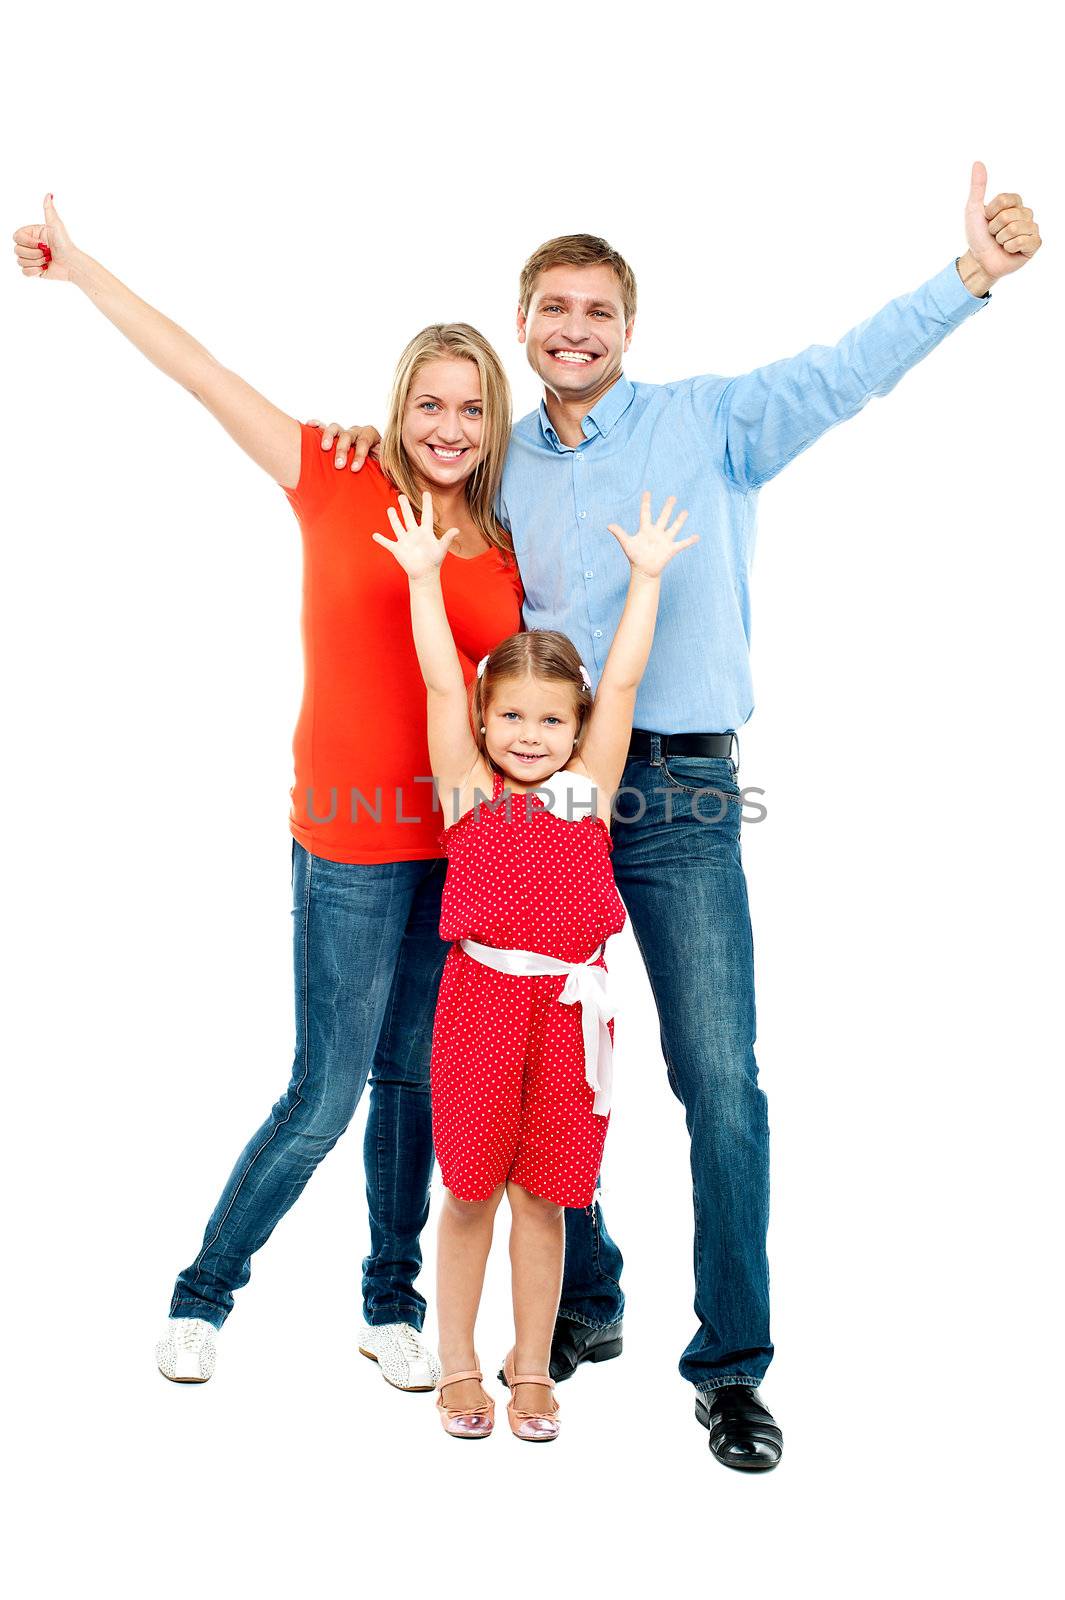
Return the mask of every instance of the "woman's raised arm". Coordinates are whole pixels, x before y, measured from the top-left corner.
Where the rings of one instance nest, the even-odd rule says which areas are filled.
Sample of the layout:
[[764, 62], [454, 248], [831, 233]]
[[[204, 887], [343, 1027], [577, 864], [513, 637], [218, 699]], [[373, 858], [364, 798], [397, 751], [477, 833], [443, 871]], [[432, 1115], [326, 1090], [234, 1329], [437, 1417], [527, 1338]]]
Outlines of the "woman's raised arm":
[[248, 455], [284, 488], [295, 488], [300, 476], [301, 440], [299, 423], [272, 404], [236, 374], [219, 364], [191, 335], [131, 291], [99, 263], [74, 246], [48, 195], [44, 202], [45, 223], [19, 227], [14, 236], [16, 257], [25, 276], [72, 282], [156, 366], [197, 398], [212, 414]]

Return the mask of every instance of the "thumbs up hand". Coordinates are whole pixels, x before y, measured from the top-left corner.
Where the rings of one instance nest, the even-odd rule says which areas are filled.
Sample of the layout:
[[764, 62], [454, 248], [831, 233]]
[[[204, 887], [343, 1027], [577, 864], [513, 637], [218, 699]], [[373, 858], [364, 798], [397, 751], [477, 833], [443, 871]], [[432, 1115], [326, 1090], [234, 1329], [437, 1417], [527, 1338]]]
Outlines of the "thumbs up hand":
[[[1002, 192], [986, 203], [987, 170], [982, 162], [973, 162], [971, 185], [965, 208], [965, 226], [970, 262], [990, 283], [1018, 270], [1037, 252], [1042, 242], [1038, 225], [1030, 208], [1024, 206], [1020, 194]], [[964, 256], [959, 263], [959, 273], [973, 290], [965, 269], [967, 264]], [[984, 289], [977, 287], [974, 292], [983, 294]]]
[[50, 193], [44, 198], [44, 223], [20, 227], [13, 236], [16, 258], [25, 276], [41, 276], [62, 281], [69, 279], [75, 248], [54, 206], [53, 197]]

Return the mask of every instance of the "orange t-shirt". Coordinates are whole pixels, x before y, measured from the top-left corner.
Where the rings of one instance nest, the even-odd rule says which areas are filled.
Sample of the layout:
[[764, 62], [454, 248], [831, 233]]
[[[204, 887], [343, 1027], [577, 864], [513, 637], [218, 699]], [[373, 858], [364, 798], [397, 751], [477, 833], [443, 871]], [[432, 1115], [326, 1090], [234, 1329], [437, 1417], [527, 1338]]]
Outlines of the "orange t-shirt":
[[[334, 468], [332, 453], [321, 450], [319, 430], [302, 426], [300, 483], [286, 493], [301, 525], [304, 551], [302, 625], [305, 672], [303, 700], [293, 742], [295, 772], [290, 819], [292, 835], [312, 854], [337, 862], [364, 864], [434, 858], [443, 854], [438, 841], [444, 818], [435, 803], [426, 730], [426, 693], [412, 637], [408, 577], [393, 556], [371, 539], [375, 531], [394, 538], [385, 510], [398, 506], [398, 491], [370, 459], [358, 474]], [[467, 684], [473, 679], [477, 661], [503, 639], [521, 629], [522, 590], [514, 559], [494, 549], [470, 560], [447, 554], [440, 573], [445, 605]]]

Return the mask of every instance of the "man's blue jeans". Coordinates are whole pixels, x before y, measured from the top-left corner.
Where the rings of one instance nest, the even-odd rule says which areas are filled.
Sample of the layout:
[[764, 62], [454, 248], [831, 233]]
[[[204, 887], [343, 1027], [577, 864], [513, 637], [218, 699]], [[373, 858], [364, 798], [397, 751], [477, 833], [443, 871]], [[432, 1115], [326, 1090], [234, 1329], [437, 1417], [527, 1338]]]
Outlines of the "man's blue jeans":
[[234, 1291], [249, 1281], [250, 1260], [297, 1198], [320, 1161], [347, 1128], [373, 1066], [365, 1157], [372, 1251], [363, 1263], [364, 1315], [372, 1325], [401, 1321], [421, 1329], [426, 1303], [413, 1286], [421, 1266], [419, 1236], [427, 1218], [433, 1158], [428, 1070], [436, 996], [448, 945], [438, 933], [445, 860], [349, 866], [312, 856], [293, 840], [292, 865], [296, 1031], [295, 1058], [289, 1087], [241, 1154], [209, 1221], [199, 1255], [177, 1278], [170, 1315], [202, 1318], [219, 1328], [232, 1308]]
[[[669, 1085], [686, 1110], [694, 1193], [695, 1312], [700, 1326], [680, 1359], [680, 1374], [702, 1390], [760, 1382], [772, 1358], [766, 1242], [769, 1202], [769, 1140], [766, 1099], [757, 1082], [752, 934], [740, 847], [740, 800], [735, 767], [729, 758], [671, 758], [663, 764], [656, 738], [648, 761], [629, 761], [615, 803], [613, 869], [654, 991]], [[561, 1314], [585, 1325], [600, 1326], [619, 1319], [625, 1302], [619, 1286], [622, 1259], [596, 1207], [566, 1211], [566, 1259]]]

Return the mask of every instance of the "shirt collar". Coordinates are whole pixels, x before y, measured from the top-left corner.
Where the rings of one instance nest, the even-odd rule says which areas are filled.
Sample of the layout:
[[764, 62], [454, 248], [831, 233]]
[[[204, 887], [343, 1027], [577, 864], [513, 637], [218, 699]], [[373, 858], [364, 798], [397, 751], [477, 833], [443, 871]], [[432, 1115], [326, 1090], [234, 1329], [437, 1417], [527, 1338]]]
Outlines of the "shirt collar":
[[[617, 381], [602, 397], [583, 421], [582, 427], [586, 440], [597, 434], [601, 437], [607, 436], [632, 402], [635, 390], [633, 385], [623, 373]], [[539, 410], [540, 427], [545, 438], [556, 451], [564, 451], [569, 447], [562, 445], [549, 418], [545, 401], [541, 400]]]

